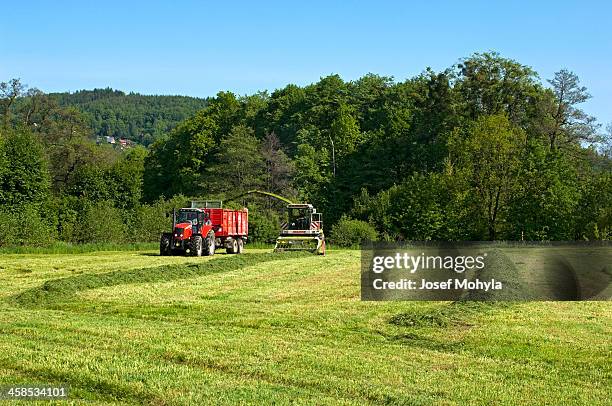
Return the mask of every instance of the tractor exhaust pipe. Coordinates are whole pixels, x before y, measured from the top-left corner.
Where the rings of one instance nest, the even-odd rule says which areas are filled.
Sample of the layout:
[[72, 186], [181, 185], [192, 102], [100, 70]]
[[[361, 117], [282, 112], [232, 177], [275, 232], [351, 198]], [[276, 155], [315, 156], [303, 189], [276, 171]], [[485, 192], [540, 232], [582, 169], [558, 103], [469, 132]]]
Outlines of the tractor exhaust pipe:
[[172, 232], [174, 232], [176, 225], [176, 210], [177, 209], [173, 208], [173, 219]]

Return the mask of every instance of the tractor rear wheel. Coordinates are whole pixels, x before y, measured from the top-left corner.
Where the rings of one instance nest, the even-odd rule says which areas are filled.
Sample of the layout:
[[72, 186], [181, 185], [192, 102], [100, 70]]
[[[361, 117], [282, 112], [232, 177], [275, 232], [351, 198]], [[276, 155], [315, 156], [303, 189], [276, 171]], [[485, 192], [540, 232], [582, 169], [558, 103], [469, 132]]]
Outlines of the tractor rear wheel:
[[166, 256], [171, 255], [171, 239], [168, 235], [164, 234], [163, 233], [160, 239], [160, 255], [162, 256]]
[[215, 236], [213, 231], [212, 230], [206, 235], [208, 236], [204, 239], [203, 250], [203, 254], [206, 256], [210, 256], [214, 255], [216, 247], [215, 246]]
[[244, 249], [244, 242], [242, 238], [239, 238], [237, 241], [238, 246], [237, 249], [237, 254], [242, 254]]
[[194, 237], [193, 236], [191, 243], [190, 255], [195, 256], [199, 257], [202, 256], [203, 248], [203, 244], [202, 237], [198, 235]]

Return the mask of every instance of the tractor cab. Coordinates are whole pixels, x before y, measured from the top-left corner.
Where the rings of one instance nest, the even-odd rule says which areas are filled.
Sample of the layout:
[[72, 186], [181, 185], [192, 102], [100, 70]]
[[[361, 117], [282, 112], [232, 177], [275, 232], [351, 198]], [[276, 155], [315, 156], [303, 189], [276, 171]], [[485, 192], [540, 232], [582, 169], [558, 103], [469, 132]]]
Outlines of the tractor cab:
[[185, 223], [189, 223], [193, 226], [198, 227], [202, 225], [210, 224], [210, 218], [209, 213], [201, 209], [193, 208], [188, 208], [184, 209], [179, 209], [176, 220], [177, 224]]
[[176, 214], [174, 229], [174, 238], [177, 240], [188, 240], [192, 235], [201, 234], [202, 226], [210, 224], [209, 214], [202, 209], [194, 208], [180, 208]]
[[189, 223], [193, 225], [197, 225], [198, 223], [199, 211], [190, 209], [179, 209], [176, 220], [177, 224], [184, 223]]

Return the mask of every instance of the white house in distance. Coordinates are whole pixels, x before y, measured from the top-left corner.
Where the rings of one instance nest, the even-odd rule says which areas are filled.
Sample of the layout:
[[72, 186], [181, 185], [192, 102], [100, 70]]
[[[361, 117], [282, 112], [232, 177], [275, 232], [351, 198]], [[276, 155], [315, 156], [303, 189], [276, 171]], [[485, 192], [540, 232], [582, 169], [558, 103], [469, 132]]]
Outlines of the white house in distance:
[[136, 145], [134, 141], [127, 139], [122, 137], [117, 140], [114, 136], [97, 136], [96, 139], [96, 144], [100, 144], [105, 143], [113, 145], [113, 147], [122, 149], [121, 150], [130, 148]]

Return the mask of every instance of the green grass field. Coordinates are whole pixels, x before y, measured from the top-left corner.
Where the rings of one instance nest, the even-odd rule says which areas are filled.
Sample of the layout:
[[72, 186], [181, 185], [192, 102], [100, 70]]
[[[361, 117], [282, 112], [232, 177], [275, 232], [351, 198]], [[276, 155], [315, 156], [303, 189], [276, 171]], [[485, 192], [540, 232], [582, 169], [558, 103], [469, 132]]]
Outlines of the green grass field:
[[360, 302], [359, 251], [331, 251], [327, 257], [273, 254], [266, 250], [250, 250], [244, 256], [217, 255], [213, 258], [158, 257], [154, 251], [125, 251], [61, 254], [2, 254], [0, 260], [0, 385], [35, 383], [70, 385], [73, 402], [84, 400], [94, 404], [290, 404], [433, 404], [440, 405], [493, 404], [606, 405], [611, 403], [612, 371], [612, 304], [608, 302], [544, 302], [499, 304], [432, 302]]

